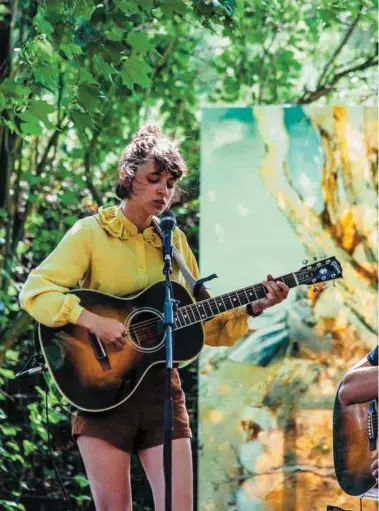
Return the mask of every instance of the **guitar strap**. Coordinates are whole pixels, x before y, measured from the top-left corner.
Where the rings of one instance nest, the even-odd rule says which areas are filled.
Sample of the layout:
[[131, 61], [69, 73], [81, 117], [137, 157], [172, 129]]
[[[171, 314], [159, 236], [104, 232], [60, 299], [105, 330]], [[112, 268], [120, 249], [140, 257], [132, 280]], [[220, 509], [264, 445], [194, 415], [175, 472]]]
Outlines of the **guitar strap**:
[[[204, 283], [217, 277], [217, 275], [213, 274], [207, 277], [197, 280], [192, 273], [185, 262], [182, 256], [175, 246], [173, 244], [173, 256], [181, 271], [184, 277], [188, 287], [196, 300], [199, 301], [204, 300], [210, 298], [210, 296], [204, 284]], [[159, 220], [155, 215], [152, 220], [154, 227], [161, 238], [162, 238], [162, 231], [160, 227]]]

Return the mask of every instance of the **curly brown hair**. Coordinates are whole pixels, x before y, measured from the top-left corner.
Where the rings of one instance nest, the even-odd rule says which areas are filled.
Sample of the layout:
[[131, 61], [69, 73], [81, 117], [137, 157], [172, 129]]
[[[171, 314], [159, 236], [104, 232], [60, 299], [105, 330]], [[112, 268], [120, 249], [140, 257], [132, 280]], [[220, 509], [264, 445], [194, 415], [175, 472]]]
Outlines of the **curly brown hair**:
[[[116, 194], [119, 199], [127, 199], [130, 195], [134, 193], [133, 186], [133, 181], [138, 169], [150, 160], [153, 160], [156, 171], [160, 173], [169, 172], [178, 180], [187, 175], [187, 168], [186, 163], [175, 143], [170, 139], [162, 134], [161, 130], [156, 125], [148, 124], [139, 129], [131, 141], [124, 150], [120, 160], [119, 171], [119, 181], [116, 188]], [[174, 201], [178, 198], [174, 196]]]

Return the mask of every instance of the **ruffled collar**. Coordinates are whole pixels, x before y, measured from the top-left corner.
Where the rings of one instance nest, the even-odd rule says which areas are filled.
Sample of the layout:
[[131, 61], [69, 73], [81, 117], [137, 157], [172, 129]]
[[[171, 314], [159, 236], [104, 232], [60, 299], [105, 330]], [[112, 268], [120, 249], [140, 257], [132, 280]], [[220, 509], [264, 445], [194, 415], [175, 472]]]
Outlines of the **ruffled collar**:
[[[115, 206], [107, 208], [100, 207], [95, 217], [100, 226], [109, 234], [114, 237], [124, 240], [133, 239], [139, 234], [137, 226], [131, 222], [128, 218], [125, 217], [120, 206]], [[155, 230], [153, 226], [148, 226], [142, 233], [144, 240], [154, 247], [158, 248], [162, 247], [162, 241], [159, 235]], [[179, 238], [179, 231], [176, 227], [173, 237], [174, 244], [177, 245]]]

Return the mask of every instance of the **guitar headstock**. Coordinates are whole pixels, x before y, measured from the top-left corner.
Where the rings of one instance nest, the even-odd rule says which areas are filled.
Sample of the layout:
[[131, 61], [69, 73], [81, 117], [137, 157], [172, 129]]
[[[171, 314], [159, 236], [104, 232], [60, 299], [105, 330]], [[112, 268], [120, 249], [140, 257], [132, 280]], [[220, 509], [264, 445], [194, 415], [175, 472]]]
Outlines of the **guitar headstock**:
[[314, 285], [320, 283], [324, 283], [331, 280], [342, 278], [342, 267], [338, 260], [334, 257], [328, 257], [310, 264], [303, 266], [300, 270], [295, 273], [299, 285]]

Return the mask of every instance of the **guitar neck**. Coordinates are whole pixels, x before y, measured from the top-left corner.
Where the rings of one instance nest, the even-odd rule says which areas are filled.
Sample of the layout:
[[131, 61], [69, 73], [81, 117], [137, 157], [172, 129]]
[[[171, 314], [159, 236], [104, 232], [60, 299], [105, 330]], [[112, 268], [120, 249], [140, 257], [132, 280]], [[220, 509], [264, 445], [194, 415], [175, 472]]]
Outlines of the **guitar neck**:
[[[180, 328], [210, 319], [218, 314], [243, 306], [256, 301], [265, 297], [267, 293], [266, 288], [260, 283], [239, 290], [214, 297], [189, 305], [179, 308], [176, 315], [175, 324], [175, 328]], [[298, 279], [294, 273], [289, 273], [273, 280], [285, 283], [290, 289], [299, 285]]]

